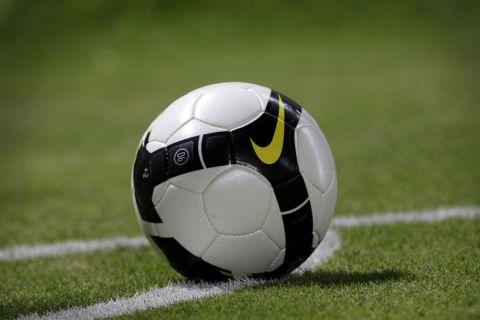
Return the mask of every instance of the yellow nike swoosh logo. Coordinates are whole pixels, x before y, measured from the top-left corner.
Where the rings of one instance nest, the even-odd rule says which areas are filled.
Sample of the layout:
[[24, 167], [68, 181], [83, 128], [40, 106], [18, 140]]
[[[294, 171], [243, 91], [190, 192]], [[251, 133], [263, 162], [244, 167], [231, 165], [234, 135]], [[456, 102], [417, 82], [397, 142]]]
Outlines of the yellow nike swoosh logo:
[[284, 136], [284, 132], [285, 122], [284, 124], [285, 112], [283, 102], [279, 94], [279, 109], [277, 121], [273, 137], [271, 141], [267, 146], [263, 147], [259, 146], [250, 138], [251, 143], [256, 154], [260, 160], [264, 163], [269, 165], [275, 163], [280, 157], [283, 148]]

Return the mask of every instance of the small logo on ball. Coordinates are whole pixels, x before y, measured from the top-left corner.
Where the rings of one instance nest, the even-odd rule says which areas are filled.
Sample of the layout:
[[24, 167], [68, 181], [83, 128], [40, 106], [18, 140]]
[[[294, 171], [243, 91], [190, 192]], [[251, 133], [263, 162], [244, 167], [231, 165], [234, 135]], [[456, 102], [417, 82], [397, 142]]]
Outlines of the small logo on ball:
[[184, 148], [179, 148], [174, 154], [174, 160], [175, 164], [180, 166], [185, 164], [188, 161], [189, 157], [189, 151]]

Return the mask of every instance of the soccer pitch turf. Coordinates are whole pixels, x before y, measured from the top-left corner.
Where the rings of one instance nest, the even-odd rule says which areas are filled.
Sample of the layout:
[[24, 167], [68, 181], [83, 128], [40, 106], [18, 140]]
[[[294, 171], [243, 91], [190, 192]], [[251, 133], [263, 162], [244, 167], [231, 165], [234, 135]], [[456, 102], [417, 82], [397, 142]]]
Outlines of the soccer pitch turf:
[[[148, 292], [153, 288], [178, 287], [184, 279], [142, 240], [131, 202], [130, 171], [138, 140], [149, 122], [173, 100], [192, 89], [212, 82], [245, 81], [267, 85], [299, 101], [316, 119], [330, 142], [337, 166], [339, 192], [331, 248], [323, 250], [324, 260], [302, 275], [290, 276], [275, 282], [232, 284], [213, 288], [217, 295], [171, 304], [122, 316], [128, 318], [379, 318], [480, 318], [480, 219], [477, 214], [480, 206], [480, 27], [477, 4], [467, 2], [380, 4], [359, 8], [352, 1], [345, 9], [333, 3], [280, 6], [269, 1], [242, 15], [245, 3], [228, 6], [175, 7], [171, 4], [134, 6], [102, 0], [97, 7], [68, 4], [58, 8], [55, 4], [5, 5], [0, 11], [0, 319], [80, 308]], [[83, 245], [94, 239], [107, 240], [122, 237], [126, 243], [106, 250], [79, 251], [75, 244], [68, 254], [35, 256], [39, 245], [63, 245], [74, 239]], [[421, 212], [444, 207], [437, 214], [456, 212], [448, 219], [433, 222], [426, 218], [360, 225], [365, 215], [404, 212]], [[11, 259], [20, 249], [34, 253], [24, 259]], [[189, 284], [192, 292], [208, 293], [204, 288]], [[346, 215], [353, 226], [347, 228]]]

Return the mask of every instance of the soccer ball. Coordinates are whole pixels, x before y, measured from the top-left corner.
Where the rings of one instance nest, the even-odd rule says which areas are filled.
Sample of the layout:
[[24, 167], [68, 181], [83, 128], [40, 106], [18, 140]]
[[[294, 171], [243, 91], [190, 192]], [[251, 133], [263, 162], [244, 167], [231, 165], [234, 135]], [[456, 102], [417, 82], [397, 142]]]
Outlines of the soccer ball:
[[314, 119], [298, 104], [283, 94], [262, 86], [246, 83], [219, 83], [194, 90], [175, 101], [153, 121], [141, 140], [132, 172], [132, 186], [135, 208], [139, 222], [151, 244], [165, 255], [173, 268], [190, 279], [217, 280], [247, 277], [277, 277], [292, 271], [305, 261], [324, 237], [331, 221], [336, 201], [336, 175], [333, 157], [326, 139]]

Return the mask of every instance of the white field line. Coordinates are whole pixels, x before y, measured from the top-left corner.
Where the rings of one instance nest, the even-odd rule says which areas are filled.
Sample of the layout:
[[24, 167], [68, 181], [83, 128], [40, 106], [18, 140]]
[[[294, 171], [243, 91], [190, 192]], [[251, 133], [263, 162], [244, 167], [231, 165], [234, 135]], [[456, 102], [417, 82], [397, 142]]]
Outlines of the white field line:
[[[24, 245], [9, 247], [11, 248], [0, 249], [0, 261], [10, 261], [52, 256], [63, 255], [75, 253], [87, 253], [104, 250], [110, 250], [122, 247], [137, 247], [146, 246], [149, 242], [142, 236], [136, 237], [121, 237], [109, 239], [83, 240], [76, 240], [46, 244]], [[332, 226], [339, 228], [348, 228], [381, 224], [391, 224], [399, 222], [407, 223], [422, 222], [434, 222], [454, 218], [470, 218], [480, 216], [480, 207], [451, 207], [424, 211], [415, 212], [393, 213], [378, 214], [363, 216], [352, 216], [338, 217], [333, 219]]]
[[[121, 298], [84, 307], [74, 307], [56, 312], [52, 312], [42, 315], [35, 313], [18, 318], [20, 319], [27, 320], [87, 319], [97, 319], [124, 315], [136, 312], [159, 308], [183, 301], [195, 300], [230, 293], [235, 290], [258, 285], [269, 282], [267, 281], [252, 279], [243, 279], [241, 280], [233, 280], [228, 282], [208, 284], [209, 283], [195, 283], [187, 281], [176, 284], [172, 284], [162, 288], [155, 287], [145, 292], [136, 294], [132, 297]], [[324, 239], [307, 261], [294, 271], [294, 274], [300, 275], [307, 271], [313, 271], [318, 265], [327, 261], [341, 246], [341, 239], [335, 231], [329, 230]]]
[[51, 312], [44, 315], [39, 315], [35, 313], [28, 315], [19, 317], [18, 319], [28, 320], [39, 319], [59, 320], [64, 319], [97, 319], [125, 315], [140, 311], [159, 308], [183, 301], [195, 300], [228, 293], [234, 290], [259, 284], [258, 280], [237, 280], [216, 284], [197, 284], [190, 282], [185, 282], [167, 286], [163, 288], [154, 287], [146, 292], [136, 294], [132, 297], [122, 298], [92, 305], [85, 307], [74, 307], [56, 312]]
[[[225, 283], [213, 284], [185, 282], [169, 285], [163, 288], [155, 287], [143, 293], [138, 293], [132, 297], [121, 298], [85, 307], [74, 307], [56, 312], [51, 312], [44, 315], [32, 314], [23, 316], [19, 319], [92, 319], [119, 316], [141, 311], [164, 307], [182, 301], [196, 300], [223, 294], [227, 294], [238, 289], [259, 285], [265, 281], [251, 280], [235, 280]], [[376, 215], [357, 217], [342, 217], [334, 219], [332, 226], [349, 228], [357, 226], [364, 226], [402, 222], [408, 223], [413, 222], [431, 222], [440, 221], [451, 218], [468, 218], [480, 216], [480, 208], [442, 208], [428, 211], [404, 213], [389, 213], [382, 215]], [[307, 271], [313, 270], [319, 265], [327, 261], [341, 246], [341, 240], [334, 230], [329, 230], [321, 243], [307, 261], [294, 271], [295, 275], [300, 275]], [[118, 238], [113, 240], [100, 240], [103, 245], [102, 249], [109, 249], [119, 245], [111, 245], [112, 241], [118, 241]], [[134, 246], [145, 245], [138, 239]], [[121, 242], [125, 246], [130, 246], [125, 242]]]
[[73, 240], [62, 242], [58, 242], [50, 244], [21, 245], [0, 250], [0, 261], [18, 260], [42, 257], [55, 256], [76, 253], [89, 253], [101, 250], [110, 250], [122, 247], [128, 247], [132, 248], [145, 246], [149, 243], [144, 236], [140, 236], [136, 237], [120, 237], [109, 239], [83, 240]]
[[332, 227], [345, 228], [349, 228], [375, 225], [401, 223], [410, 223], [421, 222], [425, 223], [442, 221], [447, 219], [458, 218], [472, 218], [480, 216], [480, 207], [450, 207], [448, 208], [439, 208], [431, 210], [408, 212], [395, 212], [362, 216], [348, 216], [335, 218], [332, 222]]

